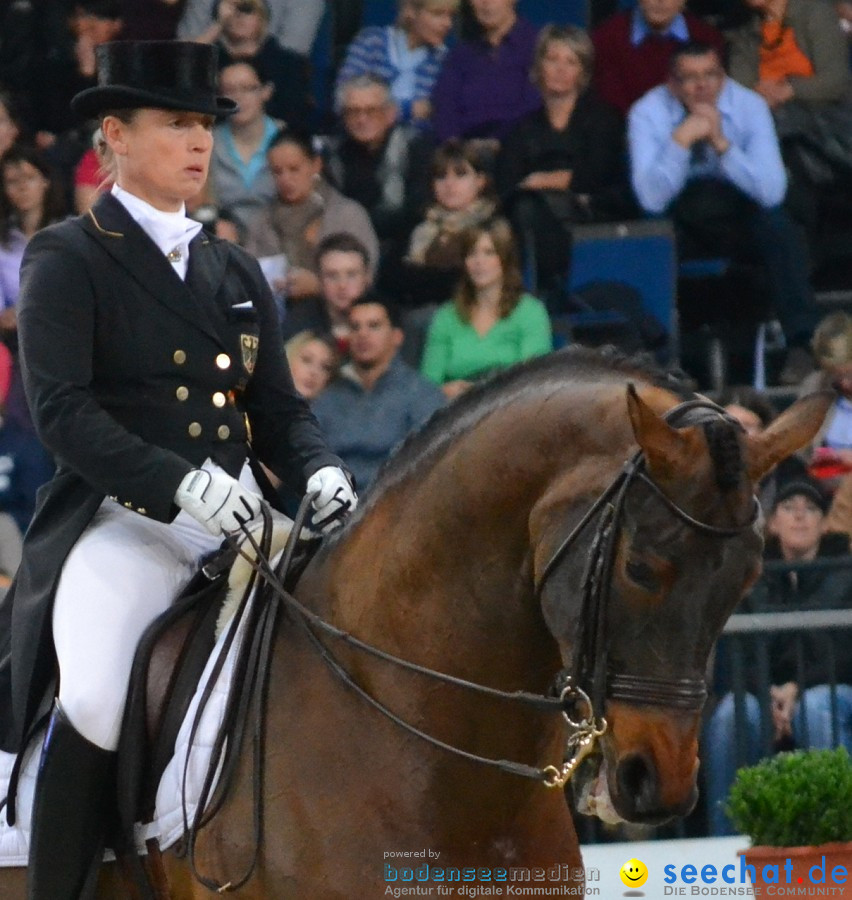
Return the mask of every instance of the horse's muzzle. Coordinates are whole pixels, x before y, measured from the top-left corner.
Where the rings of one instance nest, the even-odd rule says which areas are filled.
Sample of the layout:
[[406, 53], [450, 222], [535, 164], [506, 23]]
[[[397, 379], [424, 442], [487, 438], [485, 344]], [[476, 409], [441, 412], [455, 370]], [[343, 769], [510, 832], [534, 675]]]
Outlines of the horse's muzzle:
[[684, 797], [673, 805], [664, 800], [657, 768], [652, 758], [642, 752], [634, 752], [624, 755], [617, 763], [615, 769], [615, 784], [616, 790], [612, 792], [613, 803], [617, 811], [625, 820], [636, 823], [655, 825], [661, 824], [675, 817], [688, 814], [694, 808], [698, 794], [694, 781], [691, 788]]

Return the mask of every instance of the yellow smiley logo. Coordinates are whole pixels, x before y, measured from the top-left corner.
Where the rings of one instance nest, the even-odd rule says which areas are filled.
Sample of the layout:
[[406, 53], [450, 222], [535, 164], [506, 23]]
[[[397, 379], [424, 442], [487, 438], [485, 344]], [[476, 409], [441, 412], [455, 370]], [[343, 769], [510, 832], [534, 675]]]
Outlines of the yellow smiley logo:
[[639, 887], [645, 884], [648, 877], [648, 870], [644, 862], [635, 858], [632, 858], [623, 864], [620, 870], [620, 876], [623, 883], [629, 887]]

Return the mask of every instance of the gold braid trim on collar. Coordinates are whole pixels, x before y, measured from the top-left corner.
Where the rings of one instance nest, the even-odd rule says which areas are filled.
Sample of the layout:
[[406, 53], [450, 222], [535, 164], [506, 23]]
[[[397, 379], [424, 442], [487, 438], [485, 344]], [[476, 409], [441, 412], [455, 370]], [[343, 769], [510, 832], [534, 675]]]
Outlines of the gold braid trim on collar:
[[92, 208], [89, 208], [88, 213], [98, 231], [110, 237], [123, 238], [124, 234], [119, 232], [111, 231], [106, 229], [101, 226], [96, 217]]

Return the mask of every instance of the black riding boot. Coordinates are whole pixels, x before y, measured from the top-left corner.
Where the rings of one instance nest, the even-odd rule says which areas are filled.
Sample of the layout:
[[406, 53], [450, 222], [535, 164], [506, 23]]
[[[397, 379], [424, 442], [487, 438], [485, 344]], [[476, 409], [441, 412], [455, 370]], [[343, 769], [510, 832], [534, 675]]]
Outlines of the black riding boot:
[[100, 860], [110, 811], [116, 754], [94, 745], [77, 732], [57, 704], [52, 714], [40, 761], [33, 806], [28, 868], [28, 900], [83, 900], [94, 887], [95, 880], [88, 878]]

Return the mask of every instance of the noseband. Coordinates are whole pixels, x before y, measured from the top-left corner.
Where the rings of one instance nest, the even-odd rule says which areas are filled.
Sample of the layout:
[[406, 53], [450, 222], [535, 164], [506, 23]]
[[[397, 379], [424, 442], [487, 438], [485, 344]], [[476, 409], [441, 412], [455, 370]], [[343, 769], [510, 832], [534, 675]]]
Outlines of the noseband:
[[[582, 603], [577, 622], [574, 656], [570, 673], [563, 674], [563, 682], [578, 690], [581, 699], [588, 698], [589, 707], [584, 714], [586, 718], [594, 719], [593, 709], [602, 710], [607, 698], [638, 704], [697, 711], [703, 707], [707, 693], [704, 678], [668, 679], [609, 671], [606, 639], [616, 544], [623, 522], [628, 491], [637, 481], [648, 487], [676, 517], [700, 533], [719, 538], [734, 537], [752, 528], [760, 513], [759, 501], [754, 496], [749, 520], [733, 527], [721, 527], [696, 519], [669, 497], [647, 473], [645, 455], [640, 449], [625, 464], [620, 474], [599, 497], [549, 559], [536, 586], [536, 597], [540, 597], [550, 577], [589, 524], [598, 516], [582, 583]], [[723, 409], [705, 398], [697, 398], [680, 404], [667, 412], [663, 418], [671, 424], [697, 425], [720, 419], [740, 427], [739, 423]], [[702, 412], [697, 416], [687, 416], [695, 410]]]

